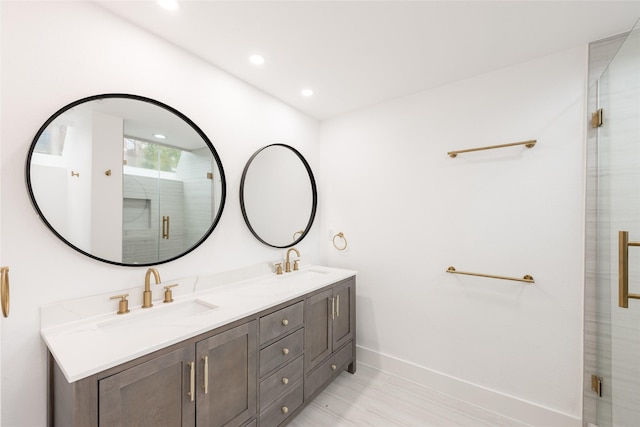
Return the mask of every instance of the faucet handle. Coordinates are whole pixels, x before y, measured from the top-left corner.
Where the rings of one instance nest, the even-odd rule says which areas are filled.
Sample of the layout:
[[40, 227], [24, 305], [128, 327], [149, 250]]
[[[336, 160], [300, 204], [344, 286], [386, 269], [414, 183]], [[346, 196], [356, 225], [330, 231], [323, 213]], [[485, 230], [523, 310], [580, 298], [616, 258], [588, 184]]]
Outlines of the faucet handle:
[[276, 274], [279, 275], [283, 274], [282, 265], [282, 263], [276, 263], [275, 266], [276, 270]]
[[130, 294], [120, 294], [122, 295], [117, 295], [110, 297], [111, 300], [116, 299], [121, 299], [119, 302], [119, 308], [117, 312], [117, 314], [125, 314], [130, 312], [129, 308], [128, 307], [128, 302], [127, 298]]
[[299, 269], [299, 259], [295, 259], [297, 260], [294, 260], [293, 269], [294, 271], [298, 271]]
[[171, 284], [173, 285], [164, 286], [165, 291], [164, 295], [164, 299], [163, 302], [165, 303], [169, 303], [174, 301], [172, 296], [172, 292], [171, 288], [178, 286], [178, 284]]

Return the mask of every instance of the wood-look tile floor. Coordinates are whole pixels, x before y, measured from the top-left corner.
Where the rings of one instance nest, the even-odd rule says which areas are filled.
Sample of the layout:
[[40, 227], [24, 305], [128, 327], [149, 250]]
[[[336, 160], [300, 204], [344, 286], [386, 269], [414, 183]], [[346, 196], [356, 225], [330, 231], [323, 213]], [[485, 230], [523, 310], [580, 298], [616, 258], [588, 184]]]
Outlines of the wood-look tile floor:
[[526, 424], [510, 419], [436, 391], [360, 363], [354, 375], [344, 372], [338, 377], [299, 414], [288, 425], [292, 427], [343, 427], [364, 426], [383, 427], [402, 426], [416, 427], [481, 426], [524, 427]]

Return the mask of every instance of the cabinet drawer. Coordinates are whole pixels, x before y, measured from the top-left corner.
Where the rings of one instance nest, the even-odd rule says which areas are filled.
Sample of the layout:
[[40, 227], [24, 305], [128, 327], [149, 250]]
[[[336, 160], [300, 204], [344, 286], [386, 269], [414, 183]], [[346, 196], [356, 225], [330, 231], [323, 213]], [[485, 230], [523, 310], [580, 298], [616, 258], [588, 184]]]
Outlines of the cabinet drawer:
[[260, 417], [260, 427], [273, 427], [279, 425], [299, 407], [303, 404], [303, 386], [301, 382], [299, 385], [289, 393], [276, 400], [273, 405], [268, 408]]
[[260, 351], [260, 378], [275, 368], [294, 359], [303, 352], [303, 347], [304, 329], [300, 329], [294, 333], [277, 341]]
[[353, 360], [353, 349], [352, 342], [349, 342], [324, 362], [319, 365], [315, 370], [306, 377], [304, 384], [304, 393], [306, 398], [311, 397], [317, 390], [321, 389], [334, 374], [343, 370]]
[[300, 302], [291, 306], [284, 308], [266, 316], [260, 318], [260, 345], [261, 345], [302, 325], [303, 321], [303, 302]]
[[303, 357], [299, 356], [296, 360], [286, 365], [260, 383], [260, 405], [261, 411], [272, 403], [275, 398], [289, 391], [296, 386], [303, 379]]

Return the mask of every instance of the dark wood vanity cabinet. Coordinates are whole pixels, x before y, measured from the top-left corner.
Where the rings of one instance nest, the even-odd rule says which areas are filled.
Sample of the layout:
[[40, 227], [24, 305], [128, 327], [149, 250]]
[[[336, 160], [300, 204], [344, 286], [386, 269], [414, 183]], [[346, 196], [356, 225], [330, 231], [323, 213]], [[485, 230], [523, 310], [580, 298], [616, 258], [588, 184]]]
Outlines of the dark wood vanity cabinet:
[[304, 393], [305, 399], [311, 399], [345, 368], [351, 373], [355, 373], [356, 368], [355, 349], [355, 277], [340, 282], [327, 289], [308, 297], [305, 301], [305, 372]]
[[62, 427], [77, 427], [210, 426], [241, 427], [255, 418], [257, 402], [257, 321], [253, 320], [207, 338], [199, 340], [191, 340], [181, 345], [172, 346], [169, 352], [160, 351], [161, 355], [145, 357], [141, 363], [134, 361], [73, 383], [68, 383], [53, 360], [50, 376], [51, 393], [50, 412], [50, 425]]
[[189, 390], [192, 365], [189, 364], [194, 360], [194, 347], [190, 346], [172, 352], [105, 378], [98, 381], [98, 413], [100, 426], [195, 426], [195, 406], [184, 390]]
[[257, 400], [256, 395], [257, 361], [257, 326], [255, 320], [197, 343], [196, 348], [197, 373], [196, 378], [201, 377], [200, 381], [196, 382], [195, 390], [196, 398], [196, 426], [217, 426], [236, 427], [241, 426], [256, 415]]
[[75, 382], [68, 383], [54, 359], [50, 357], [50, 388], [49, 425], [61, 427], [161, 426], [272, 427], [284, 425], [344, 369], [355, 373], [355, 276], [218, 329]]

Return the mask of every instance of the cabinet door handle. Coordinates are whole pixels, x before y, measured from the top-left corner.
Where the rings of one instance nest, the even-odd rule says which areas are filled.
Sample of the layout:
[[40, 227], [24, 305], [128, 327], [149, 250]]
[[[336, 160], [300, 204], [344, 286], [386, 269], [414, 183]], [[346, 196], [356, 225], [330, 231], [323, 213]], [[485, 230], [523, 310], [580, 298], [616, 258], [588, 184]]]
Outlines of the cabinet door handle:
[[204, 382], [203, 387], [205, 395], [206, 394], [208, 394], [208, 385], [209, 380], [208, 375], [209, 366], [208, 365], [208, 356], [204, 356], [203, 358], [204, 364]]
[[337, 368], [338, 367], [334, 364], [333, 364], [330, 366], [332, 370], [336, 370]]
[[282, 383], [285, 385], [287, 385], [289, 381], [288, 378], [284, 377], [282, 380]]
[[289, 410], [288, 407], [284, 406], [283, 408], [282, 406], [282, 413], [287, 414]]
[[336, 298], [336, 317], [339, 317], [340, 315], [340, 308], [339, 295], [337, 295]]
[[190, 401], [193, 402], [195, 398], [195, 362], [189, 362], [190, 372], [190, 382], [188, 396], [190, 397]]
[[284, 355], [288, 355], [289, 354], [289, 350], [288, 348], [284, 348], [282, 351], [282, 352]]
[[283, 321], [282, 319], [282, 324], [283, 326], [287, 326], [289, 323], [290, 322], [286, 319], [284, 319]]
[[331, 313], [332, 319], [335, 319], [335, 298], [332, 297], [331, 300], [332, 306]]
[[9, 274], [9, 267], [0, 267], [0, 276], [0, 295], [2, 310], [2, 314], [5, 318], [9, 316], [10, 304], [10, 297]]

